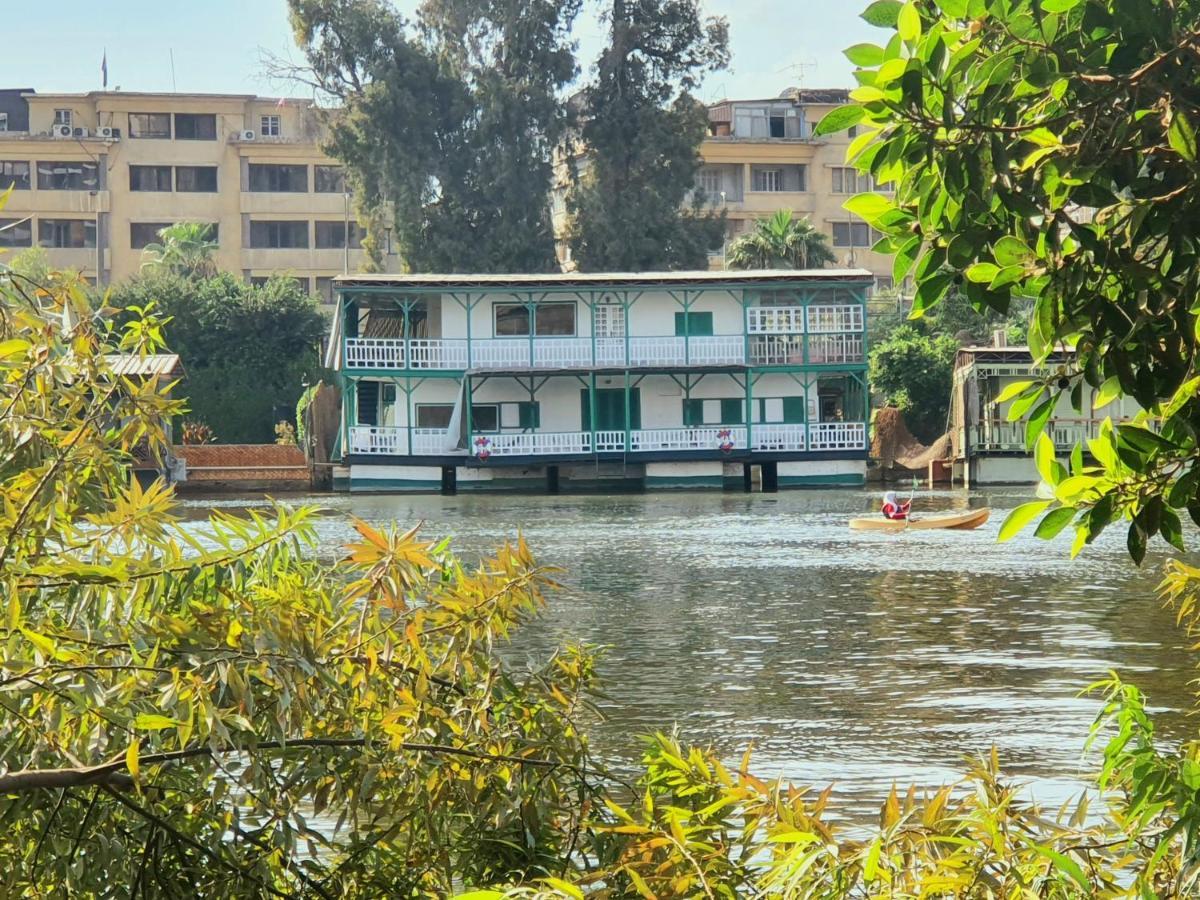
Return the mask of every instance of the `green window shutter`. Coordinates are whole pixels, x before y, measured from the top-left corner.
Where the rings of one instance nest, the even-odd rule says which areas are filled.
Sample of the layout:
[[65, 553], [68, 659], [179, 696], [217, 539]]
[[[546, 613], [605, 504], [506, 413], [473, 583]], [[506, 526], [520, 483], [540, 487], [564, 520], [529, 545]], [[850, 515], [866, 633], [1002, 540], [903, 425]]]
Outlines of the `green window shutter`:
[[376, 381], [359, 381], [357, 387], [358, 424], [373, 426], [378, 425], [378, 406], [380, 387], [380, 383]]
[[674, 320], [675, 336], [684, 336], [685, 330], [686, 313], [682, 312], [674, 312]]
[[742, 399], [723, 399], [720, 401], [721, 415], [721, 425], [739, 425], [744, 424], [744, 408]]
[[589, 393], [589, 389], [585, 388], [580, 390], [581, 402], [581, 431], [591, 431], [592, 427], [591, 422], [591, 409]]
[[538, 402], [523, 401], [519, 403], [518, 407], [519, 425], [520, 429], [536, 429], [540, 427], [540, 406]]
[[806, 399], [804, 396], [784, 397], [783, 404], [783, 419], [785, 424], [804, 424], [806, 417]]
[[640, 396], [640, 388], [633, 388], [630, 390], [629, 411], [629, 419], [628, 428], [631, 430], [640, 430], [642, 426], [641, 421]]
[[685, 400], [683, 406], [683, 420], [685, 426], [698, 426], [703, 424], [703, 400], [690, 399], [692, 400]]
[[676, 312], [674, 316], [675, 336], [685, 336], [685, 322], [686, 324], [686, 333], [690, 336], [713, 336], [713, 314], [709, 312], [694, 312], [690, 313]]

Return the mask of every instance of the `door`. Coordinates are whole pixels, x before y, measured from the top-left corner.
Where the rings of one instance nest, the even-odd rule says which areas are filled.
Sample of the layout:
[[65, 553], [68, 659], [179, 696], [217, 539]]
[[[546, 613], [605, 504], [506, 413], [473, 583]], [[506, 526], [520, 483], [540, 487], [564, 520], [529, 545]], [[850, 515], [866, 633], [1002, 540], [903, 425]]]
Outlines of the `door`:
[[[595, 401], [596, 413], [596, 431], [625, 431], [625, 408], [624, 389], [617, 389], [597, 389]], [[640, 405], [640, 388], [631, 388], [629, 394], [630, 430], [639, 430], [641, 426]], [[584, 432], [592, 430], [591, 421], [591, 409], [588, 389], [581, 389], [581, 420]]]

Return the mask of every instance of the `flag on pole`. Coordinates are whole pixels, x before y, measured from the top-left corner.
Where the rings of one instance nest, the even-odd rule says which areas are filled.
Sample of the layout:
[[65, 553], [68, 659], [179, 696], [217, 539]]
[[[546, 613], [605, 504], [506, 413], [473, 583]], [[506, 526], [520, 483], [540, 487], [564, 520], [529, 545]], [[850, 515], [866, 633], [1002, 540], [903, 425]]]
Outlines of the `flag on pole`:
[[106, 48], [103, 52], [101, 68], [102, 78], [102, 85], [103, 89], [107, 89], [108, 75]]
[[278, 99], [276, 105], [276, 109], [285, 107], [286, 103], [286, 98], [282, 97]]

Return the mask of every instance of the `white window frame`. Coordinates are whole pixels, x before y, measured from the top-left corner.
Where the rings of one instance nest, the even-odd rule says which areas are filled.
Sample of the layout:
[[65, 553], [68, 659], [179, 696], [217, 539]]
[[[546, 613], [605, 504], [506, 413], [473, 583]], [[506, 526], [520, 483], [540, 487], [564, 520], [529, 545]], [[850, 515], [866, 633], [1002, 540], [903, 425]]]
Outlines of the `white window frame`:
[[714, 166], [706, 166], [701, 169], [699, 177], [699, 185], [705, 194], [707, 198], [719, 199], [723, 189], [723, 184], [722, 171], [718, 168]]
[[64, 125], [69, 127], [73, 127], [73, 109], [54, 109], [54, 125]]
[[281, 116], [273, 114], [265, 114], [260, 116], [260, 135], [264, 137], [277, 137], [281, 136]]
[[4, 112], [0, 114], [0, 132], [8, 132], [8, 112]]
[[760, 193], [777, 193], [783, 191], [783, 171], [781, 166], [777, 168], [759, 168], [753, 172], [753, 192]]

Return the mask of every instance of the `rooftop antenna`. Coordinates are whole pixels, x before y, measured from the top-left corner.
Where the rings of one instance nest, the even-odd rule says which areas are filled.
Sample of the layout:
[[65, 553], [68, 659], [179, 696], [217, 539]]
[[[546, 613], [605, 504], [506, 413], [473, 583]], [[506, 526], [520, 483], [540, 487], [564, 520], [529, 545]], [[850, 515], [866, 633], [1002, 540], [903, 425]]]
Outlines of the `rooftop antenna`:
[[170, 65], [172, 81], [172, 92], [177, 94], [177, 92], [174, 57], [173, 54], [173, 48], [169, 48]]
[[777, 71], [781, 73], [787, 72], [795, 74], [796, 87], [801, 90], [804, 88], [805, 70], [810, 69], [815, 69], [819, 66], [814, 58], [809, 57], [808, 60], [794, 63], [787, 66]]

